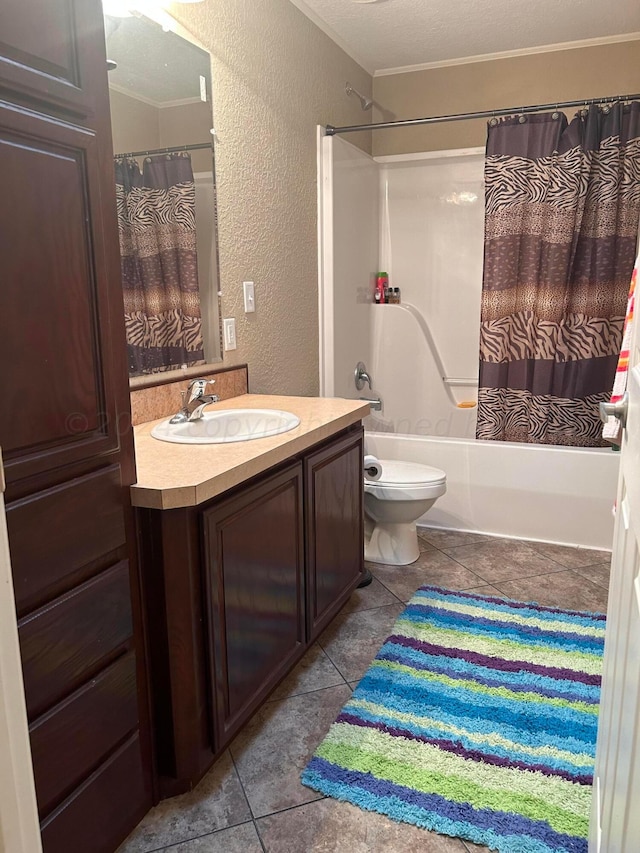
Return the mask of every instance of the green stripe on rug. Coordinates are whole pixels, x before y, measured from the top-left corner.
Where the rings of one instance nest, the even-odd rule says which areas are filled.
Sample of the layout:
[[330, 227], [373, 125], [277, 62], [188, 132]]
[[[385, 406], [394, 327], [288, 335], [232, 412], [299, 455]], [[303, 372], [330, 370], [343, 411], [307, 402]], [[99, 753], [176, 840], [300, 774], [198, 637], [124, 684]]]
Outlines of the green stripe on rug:
[[[587, 838], [589, 822], [580, 815], [586, 807], [582, 797], [576, 797], [575, 810], [570, 807], [574, 798], [567, 796], [562, 797], [565, 807], [553, 802], [546, 787], [549, 777], [542, 776], [537, 782], [541, 789], [539, 794], [492, 787], [485, 778], [479, 779], [478, 766], [474, 764], [470, 772], [463, 775], [444, 770], [430, 769], [438, 766], [430, 760], [436, 756], [429, 755], [429, 764], [419, 765], [384, 756], [350, 743], [326, 739], [315, 754], [346, 769], [371, 773], [375, 776], [426, 793], [437, 793], [453, 801], [470, 803], [474, 807], [480, 809], [484, 808], [520, 814], [535, 820], [545, 820], [555, 831]], [[583, 786], [573, 786], [586, 790], [588, 804], [592, 792]], [[520, 780], [513, 779], [514, 784], [521, 788]], [[448, 761], [452, 754], [445, 754]], [[433, 752], [441, 752], [434, 747]]]

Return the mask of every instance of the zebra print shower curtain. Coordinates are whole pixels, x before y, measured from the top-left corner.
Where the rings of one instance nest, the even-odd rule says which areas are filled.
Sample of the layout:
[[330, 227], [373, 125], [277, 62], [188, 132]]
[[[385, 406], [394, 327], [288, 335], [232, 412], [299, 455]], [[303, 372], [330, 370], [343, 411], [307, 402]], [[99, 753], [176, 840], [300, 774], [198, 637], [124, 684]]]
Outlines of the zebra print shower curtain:
[[195, 187], [189, 154], [179, 154], [145, 158], [142, 173], [135, 160], [117, 160], [115, 164], [119, 230], [125, 309], [125, 321], [130, 373], [153, 373], [204, 360], [197, 264], [195, 210]]
[[485, 166], [486, 205], [477, 437], [483, 439], [580, 446], [602, 445], [598, 403], [610, 398], [621, 342], [629, 284], [634, 262], [640, 213], [640, 103], [582, 110], [569, 124], [561, 112], [490, 121]]

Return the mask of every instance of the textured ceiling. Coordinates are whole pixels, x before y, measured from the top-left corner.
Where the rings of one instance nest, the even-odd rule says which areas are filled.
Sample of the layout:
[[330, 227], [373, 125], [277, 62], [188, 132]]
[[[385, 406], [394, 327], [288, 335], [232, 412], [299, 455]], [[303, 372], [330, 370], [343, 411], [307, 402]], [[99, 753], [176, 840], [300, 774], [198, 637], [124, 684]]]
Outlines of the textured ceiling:
[[640, 0], [378, 0], [374, 2], [355, 2], [351, 0], [291, 0], [297, 7], [322, 20], [354, 58], [361, 62], [369, 72], [412, 65], [458, 59], [473, 56], [640, 32]]
[[117, 62], [117, 68], [109, 73], [109, 82], [116, 87], [144, 100], [161, 105], [200, 97], [200, 75], [204, 76], [210, 85], [210, 58], [208, 53], [175, 33], [163, 31], [160, 25], [144, 17], [114, 18], [106, 15], [107, 52], [108, 58]]

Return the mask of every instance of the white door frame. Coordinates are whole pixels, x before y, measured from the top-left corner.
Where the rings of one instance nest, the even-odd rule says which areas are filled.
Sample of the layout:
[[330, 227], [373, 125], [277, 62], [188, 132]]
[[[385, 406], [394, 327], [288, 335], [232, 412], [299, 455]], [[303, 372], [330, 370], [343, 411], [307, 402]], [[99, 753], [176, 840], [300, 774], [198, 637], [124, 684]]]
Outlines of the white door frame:
[[19, 646], [13, 586], [10, 563], [4, 501], [4, 477], [0, 453], [0, 757], [0, 850], [16, 853], [38, 853], [42, 850], [37, 810]]

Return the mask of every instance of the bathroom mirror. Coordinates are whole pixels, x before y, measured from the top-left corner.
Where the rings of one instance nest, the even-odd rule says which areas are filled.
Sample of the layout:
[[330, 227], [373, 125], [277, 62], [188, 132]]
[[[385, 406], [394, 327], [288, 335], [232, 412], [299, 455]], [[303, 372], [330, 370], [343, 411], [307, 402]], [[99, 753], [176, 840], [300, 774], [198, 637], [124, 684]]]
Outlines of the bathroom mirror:
[[221, 343], [211, 88], [210, 53], [161, 22], [134, 12], [125, 16], [105, 15], [115, 175], [130, 376], [158, 373], [221, 360]]

